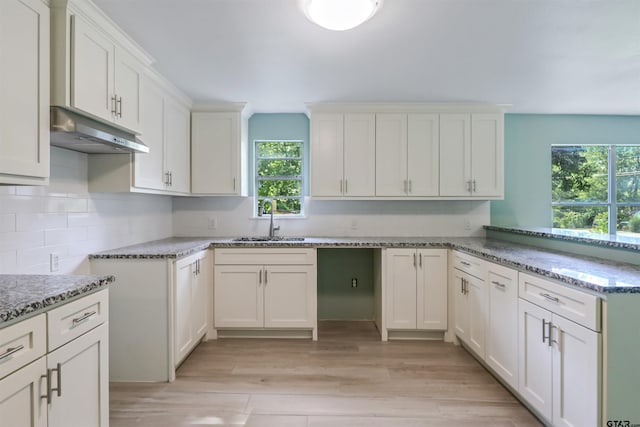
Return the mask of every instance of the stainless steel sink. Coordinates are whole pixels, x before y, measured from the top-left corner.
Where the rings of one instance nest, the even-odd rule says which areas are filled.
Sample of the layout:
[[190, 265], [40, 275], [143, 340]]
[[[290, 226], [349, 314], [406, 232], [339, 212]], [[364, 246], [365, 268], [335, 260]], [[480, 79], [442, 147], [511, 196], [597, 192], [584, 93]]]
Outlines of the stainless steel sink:
[[276, 236], [272, 237], [264, 236], [259, 236], [257, 237], [240, 237], [232, 239], [232, 241], [237, 242], [278, 242], [276, 241], [285, 242], [301, 242], [306, 239], [303, 237], [290, 237]]

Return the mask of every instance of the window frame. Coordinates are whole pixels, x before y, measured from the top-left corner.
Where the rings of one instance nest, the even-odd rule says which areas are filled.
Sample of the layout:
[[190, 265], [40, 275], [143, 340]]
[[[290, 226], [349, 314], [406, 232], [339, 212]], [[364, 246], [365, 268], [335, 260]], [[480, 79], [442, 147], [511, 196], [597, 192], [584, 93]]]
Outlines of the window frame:
[[[253, 190], [254, 197], [253, 210], [254, 217], [259, 217], [258, 212], [259, 200], [264, 197], [259, 195], [258, 193], [260, 181], [293, 180], [300, 182], [300, 196], [283, 196], [278, 198], [291, 199], [300, 199], [300, 213], [274, 213], [274, 217], [281, 218], [301, 218], [305, 216], [305, 181], [306, 163], [304, 150], [305, 148], [305, 141], [301, 139], [281, 139], [276, 138], [272, 139], [257, 139], [253, 140]], [[261, 178], [258, 173], [258, 163], [262, 160], [299, 160], [301, 164], [300, 176], [286, 176]], [[265, 142], [294, 143], [300, 143], [300, 157], [259, 157], [258, 145]]]
[[[633, 144], [551, 144], [551, 154], [554, 147], [579, 147], [596, 146], [607, 147], [607, 201], [581, 201], [577, 202], [565, 201], [554, 202], [552, 195], [551, 206], [551, 221], [553, 226], [554, 220], [554, 216], [553, 207], [603, 207], [607, 209], [608, 215], [608, 219], [607, 230], [609, 235], [614, 236], [618, 235], [617, 225], [618, 221], [618, 208], [625, 206], [636, 206], [640, 211], [640, 202], [618, 202], [617, 197], [617, 147], [628, 146], [636, 147], [639, 145]], [[560, 230], [575, 230], [570, 228], [556, 228]]]

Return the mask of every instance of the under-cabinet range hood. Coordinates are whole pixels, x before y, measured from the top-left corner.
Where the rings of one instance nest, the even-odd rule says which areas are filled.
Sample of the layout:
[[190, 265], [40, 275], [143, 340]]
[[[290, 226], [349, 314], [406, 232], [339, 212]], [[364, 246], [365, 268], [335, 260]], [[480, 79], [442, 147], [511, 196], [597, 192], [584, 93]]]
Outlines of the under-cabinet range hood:
[[102, 123], [61, 107], [50, 106], [50, 145], [85, 153], [98, 154], [139, 153], [149, 153], [149, 147], [137, 139], [135, 135]]

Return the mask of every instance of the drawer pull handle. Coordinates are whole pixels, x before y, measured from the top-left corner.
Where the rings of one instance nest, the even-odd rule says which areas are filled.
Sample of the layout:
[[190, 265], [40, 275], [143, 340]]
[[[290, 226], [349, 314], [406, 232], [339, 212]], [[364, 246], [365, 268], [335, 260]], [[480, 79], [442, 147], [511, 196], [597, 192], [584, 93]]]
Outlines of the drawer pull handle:
[[[39, 396], [43, 399], [47, 398], [47, 404], [51, 404], [52, 399], [53, 395], [53, 391], [57, 391], [57, 396], [60, 397], [61, 395], [61, 363], [57, 363], [57, 368], [47, 369], [47, 374], [42, 376], [42, 378], [46, 378], [47, 384], [47, 391], [46, 395]], [[52, 387], [52, 380], [51, 378], [53, 370], [57, 372], [57, 387], [55, 388]]]
[[548, 300], [553, 302], [558, 303], [560, 302], [559, 298], [555, 297], [552, 296], [546, 293], [540, 293], [540, 297], [541, 296]]
[[506, 287], [506, 285], [497, 281], [492, 281], [491, 283], [502, 289], [505, 289]]
[[74, 325], [76, 325], [86, 320], [97, 313], [96, 311], [91, 311], [93, 312], [88, 312], [83, 315], [80, 317], [72, 319], [73, 326]]
[[23, 349], [24, 349], [24, 345], [19, 345], [19, 346], [11, 348], [7, 348], [5, 353], [1, 355], [0, 356], [0, 360], [3, 360], [9, 357]]
[[460, 263], [465, 266], [469, 267], [472, 265], [468, 262], [462, 261]]

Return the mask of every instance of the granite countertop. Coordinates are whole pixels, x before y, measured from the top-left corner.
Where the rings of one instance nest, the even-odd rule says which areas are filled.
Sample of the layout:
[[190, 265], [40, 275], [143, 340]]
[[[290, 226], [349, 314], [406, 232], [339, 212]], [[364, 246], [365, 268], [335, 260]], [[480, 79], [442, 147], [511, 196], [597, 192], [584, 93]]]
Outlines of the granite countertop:
[[0, 328], [8, 325], [12, 320], [24, 317], [28, 317], [72, 298], [104, 288], [116, 279], [112, 276], [84, 275], [38, 275], [18, 274], [16, 275], [0, 275]]
[[207, 248], [281, 247], [318, 248], [345, 247], [380, 248], [391, 247], [451, 248], [463, 251], [487, 260], [554, 279], [570, 285], [604, 294], [625, 293], [640, 293], [640, 266], [539, 248], [486, 238], [428, 237], [305, 237], [304, 241], [237, 241], [233, 238], [207, 238], [201, 237], [187, 238], [181, 237], [160, 240], [102, 252], [90, 255], [91, 259], [139, 259], [180, 258]]

